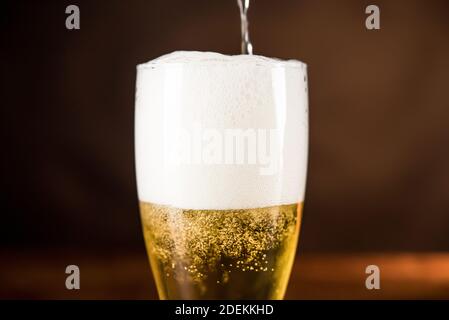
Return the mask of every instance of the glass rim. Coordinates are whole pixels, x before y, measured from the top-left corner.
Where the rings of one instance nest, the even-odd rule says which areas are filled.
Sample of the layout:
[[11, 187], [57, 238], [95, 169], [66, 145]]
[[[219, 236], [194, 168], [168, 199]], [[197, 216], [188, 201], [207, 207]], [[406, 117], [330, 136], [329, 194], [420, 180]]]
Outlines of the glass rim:
[[[241, 65], [250, 66], [270, 68], [301, 69], [307, 69], [308, 64], [296, 59], [282, 59], [258, 55], [249, 55], [245, 54], [229, 55], [208, 51], [174, 51], [174, 52], [167, 54], [146, 62], [138, 64], [136, 67], [137, 70], [144, 69], [168, 68], [173, 67], [188, 66], [203, 67], [232, 66], [237, 66]], [[187, 61], [167, 61], [163, 59], [170, 55], [175, 53], [182, 53], [196, 55], [208, 55], [206, 54], [216, 55], [216, 59], [206, 58], [198, 59], [198, 58]]]

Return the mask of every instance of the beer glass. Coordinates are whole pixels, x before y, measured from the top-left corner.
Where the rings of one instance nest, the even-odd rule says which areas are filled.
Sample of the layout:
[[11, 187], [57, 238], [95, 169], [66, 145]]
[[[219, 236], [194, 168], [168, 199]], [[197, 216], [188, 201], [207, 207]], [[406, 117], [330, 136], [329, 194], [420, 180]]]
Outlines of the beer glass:
[[306, 64], [295, 60], [286, 61], [253, 55], [228, 56], [209, 52], [175, 52], [137, 66], [135, 114], [135, 142], [136, 170], [141, 219], [148, 256], [160, 299], [283, 299], [295, 256], [301, 221], [305, 187], [308, 146], [308, 101]]

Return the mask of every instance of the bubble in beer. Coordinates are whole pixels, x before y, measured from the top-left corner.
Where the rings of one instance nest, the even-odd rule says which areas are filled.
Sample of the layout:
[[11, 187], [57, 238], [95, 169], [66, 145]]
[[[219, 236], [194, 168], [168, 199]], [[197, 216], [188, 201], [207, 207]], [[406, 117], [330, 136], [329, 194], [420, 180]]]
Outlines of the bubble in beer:
[[[181, 296], [169, 296], [183, 291], [184, 286], [195, 293], [197, 298], [218, 298], [223, 286], [245, 297], [255, 297], [262, 295], [277, 299], [283, 297], [288, 275], [285, 270], [290, 268], [295, 252], [301, 217], [301, 204], [296, 204], [253, 209], [215, 210], [191, 210], [141, 202], [140, 208], [145, 240], [153, 267], [161, 271], [157, 274], [166, 276], [155, 280], [175, 287], [180, 290], [167, 290], [164, 294], [172, 298], [181, 298]], [[273, 271], [269, 275], [264, 273], [269, 267]], [[252, 279], [252, 286], [247, 286], [248, 279]]]

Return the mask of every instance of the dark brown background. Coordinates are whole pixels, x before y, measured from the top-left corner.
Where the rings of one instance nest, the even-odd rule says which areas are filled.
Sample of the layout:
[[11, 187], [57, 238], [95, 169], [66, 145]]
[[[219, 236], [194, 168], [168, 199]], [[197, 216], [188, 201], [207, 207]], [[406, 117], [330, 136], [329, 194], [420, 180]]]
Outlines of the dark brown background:
[[[1, 4], [1, 67], [2, 157], [1, 246], [5, 248], [92, 248], [100, 251], [121, 248], [143, 249], [138, 212], [133, 159], [133, 112], [135, 77], [135, 65], [175, 50], [203, 50], [237, 54], [240, 46], [238, 9], [234, 1], [156, 1], [9, 1]], [[310, 161], [304, 219], [300, 247], [303, 251], [392, 251], [449, 250], [449, 85], [449, 1], [416, 1], [273, 1], [255, 0], [250, 9], [251, 38], [257, 54], [303, 60], [309, 65], [310, 97]], [[373, 2], [381, 8], [381, 31], [368, 31], [365, 27], [365, 7]], [[81, 30], [71, 31], [65, 29], [65, 7], [77, 3], [81, 12]]]

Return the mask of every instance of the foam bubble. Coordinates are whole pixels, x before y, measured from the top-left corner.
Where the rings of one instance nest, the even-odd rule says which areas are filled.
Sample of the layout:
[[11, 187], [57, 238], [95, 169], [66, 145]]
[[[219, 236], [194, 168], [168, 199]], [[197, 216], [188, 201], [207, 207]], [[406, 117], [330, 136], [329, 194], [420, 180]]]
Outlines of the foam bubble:
[[[308, 136], [308, 112], [306, 64], [295, 60], [286, 61], [254, 55], [229, 56], [210, 52], [174, 52], [138, 66], [136, 90], [135, 131], [136, 166], [139, 197], [141, 201], [187, 209], [243, 209], [289, 204], [303, 201], [307, 160]], [[231, 130], [255, 134], [257, 144], [273, 132], [275, 133], [264, 147], [269, 151], [272, 142], [274, 147], [269, 157], [264, 158], [260, 143], [255, 149], [256, 163], [249, 161], [246, 153], [244, 163], [225, 163], [227, 134]], [[207, 162], [206, 152], [211, 146], [212, 137], [216, 148], [212, 152], [215, 156], [220, 148], [222, 162]], [[169, 151], [179, 148], [189, 150], [187, 157], [174, 157], [182, 162], [174, 163]], [[191, 134], [186, 139], [179, 132]], [[263, 170], [273, 166], [274, 170]]]

